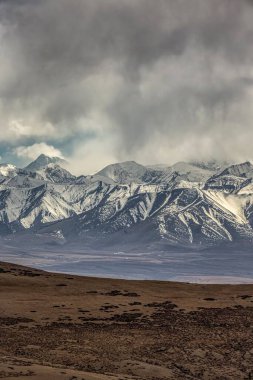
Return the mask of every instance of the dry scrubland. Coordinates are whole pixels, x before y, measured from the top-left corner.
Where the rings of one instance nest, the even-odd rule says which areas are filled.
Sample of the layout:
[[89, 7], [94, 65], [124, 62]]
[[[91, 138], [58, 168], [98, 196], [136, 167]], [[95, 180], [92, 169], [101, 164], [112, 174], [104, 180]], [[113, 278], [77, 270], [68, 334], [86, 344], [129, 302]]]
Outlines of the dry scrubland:
[[54, 274], [0, 262], [0, 378], [5, 379], [43, 380], [50, 379], [82, 380], [175, 379], [253, 379], [253, 285], [200, 285], [168, 282], [148, 281], [130, 281], [81, 277], [61, 274]]

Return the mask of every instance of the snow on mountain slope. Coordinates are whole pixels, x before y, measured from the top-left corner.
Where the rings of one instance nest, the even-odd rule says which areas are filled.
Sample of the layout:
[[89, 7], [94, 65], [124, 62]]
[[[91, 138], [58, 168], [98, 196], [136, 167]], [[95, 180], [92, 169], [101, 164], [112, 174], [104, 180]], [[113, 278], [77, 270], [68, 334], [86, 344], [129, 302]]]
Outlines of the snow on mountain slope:
[[29, 188], [36, 187], [44, 184], [44, 179], [38, 173], [34, 172], [27, 172], [22, 169], [18, 169], [16, 172], [16, 175], [10, 177], [6, 177], [4, 181], [1, 184], [0, 189], [3, 188], [14, 188], [18, 187]]
[[164, 170], [162, 175], [160, 179], [160, 182], [170, 182], [173, 180], [177, 182], [175, 183], [179, 183], [182, 181], [199, 183], [204, 181], [208, 179], [209, 177], [215, 173], [215, 171], [210, 169], [199, 167], [198, 165], [186, 163], [187, 162], [179, 162]]
[[116, 183], [125, 184], [133, 182], [138, 183], [151, 183], [161, 172], [161, 171], [150, 169], [133, 161], [129, 161], [110, 165], [106, 167], [97, 173], [95, 174], [100, 176], [105, 177], [112, 179]]
[[45, 168], [47, 165], [52, 164], [58, 164], [60, 165], [65, 163], [66, 161], [63, 159], [59, 157], [50, 157], [43, 154], [41, 154], [41, 155], [37, 157], [37, 159], [32, 162], [24, 168], [24, 170], [33, 172]]
[[161, 167], [157, 166], [152, 167], [140, 165], [133, 161], [110, 165], [100, 171], [96, 175], [102, 176], [104, 178], [109, 178], [116, 183], [123, 184], [131, 183], [131, 182], [139, 184], [143, 183], [156, 184], [169, 184], [171, 189], [175, 188], [186, 187], [199, 186], [200, 183], [206, 180], [216, 172], [212, 169], [203, 168], [198, 165], [183, 162], [179, 162], [169, 167], [162, 165]]
[[[123, 198], [127, 199], [133, 191], [137, 191], [138, 185], [134, 188], [128, 185], [122, 187], [105, 184], [100, 181], [92, 183], [88, 186], [83, 184], [67, 183], [45, 183], [37, 187], [25, 188], [21, 186], [5, 188], [7, 186], [0, 188], [0, 221], [7, 223], [11, 223], [16, 222], [25, 228], [29, 228], [38, 224], [51, 222], [67, 218], [73, 215], [76, 215], [93, 208], [102, 202], [118, 202]], [[140, 191], [144, 191], [142, 188]]]
[[0, 233], [18, 232], [23, 229], [59, 236], [67, 241], [77, 240], [89, 241], [91, 245], [100, 242], [109, 246], [112, 241], [119, 246], [123, 240], [127, 246], [128, 240], [136, 247], [145, 244], [154, 247], [158, 244], [168, 245], [202, 247], [214, 246], [225, 242], [246, 241], [251, 244], [253, 237], [253, 167], [249, 162], [225, 167], [216, 163], [190, 163], [180, 162], [169, 167], [146, 167], [131, 161], [110, 165], [94, 175], [76, 177], [62, 167], [58, 159], [41, 156], [25, 169], [19, 169], [10, 165], [0, 165]]
[[200, 161], [196, 160], [194, 161], [190, 161], [189, 163], [194, 166], [197, 167], [201, 168], [205, 170], [209, 170], [213, 172], [217, 172], [223, 170], [232, 164], [226, 161], [211, 160], [209, 161]]
[[249, 201], [252, 202], [253, 198], [246, 197], [242, 195], [238, 196], [233, 194], [228, 194], [223, 192], [209, 191], [202, 191], [202, 192], [207, 199], [211, 202], [219, 207], [219, 208], [224, 210], [224, 212], [231, 212], [238, 221], [238, 223], [246, 224], [247, 222], [246, 214], [245, 212]]
[[240, 177], [252, 178], [253, 174], [253, 165], [248, 161], [240, 164], [232, 165], [228, 167], [219, 173], [218, 176], [229, 175]]
[[103, 198], [108, 190], [108, 186], [103, 188], [98, 183], [88, 187], [77, 185], [55, 184], [44, 184], [40, 186], [29, 188], [25, 188], [21, 187], [5, 189], [0, 190], [0, 221], [7, 223], [17, 222], [21, 226], [25, 228], [29, 228], [38, 224], [51, 222], [63, 219], [82, 212], [89, 209], [99, 203]]
[[237, 202], [236, 197], [218, 197], [213, 193], [196, 189], [176, 189], [171, 192], [141, 193], [127, 197], [117, 194], [118, 198], [108, 196], [106, 202], [102, 202], [93, 208], [79, 215], [46, 228], [46, 232], [60, 230], [67, 239], [89, 239], [90, 234], [95, 236], [95, 240], [104, 239], [110, 240], [111, 234], [118, 233], [120, 240], [122, 236], [122, 232], [131, 234], [137, 225], [145, 224], [144, 229], [150, 233], [155, 233], [157, 243], [162, 240], [166, 240], [168, 244], [212, 246], [224, 242], [242, 238], [252, 241], [253, 237], [253, 231], [243, 212], [243, 202]]
[[221, 175], [223, 176], [212, 177], [206, 182], [204, 187], [205, 189], [209, 189], [218, 190], [230, 193], [231, 192], [237, 192], [249, 184], [250, 184], [251, 180], [247, 178], [242, 177], [238, 177], [231, 175]]
[[74, 212], [69, 205], [64, 200], [59, 193], [48, 190], [46, 186], [43, 185], [38, 187], [29, 189], [19, 188], [14, 188], [0, 191], [0, 221], [6, 223], [11, 223], [15, 222], [25, 228], [29, 228], [36, 223], [50, 222], [55, 220], [59, 220], [71, 216]]
[[54, 163], [51, 163], [36, 171], [36, 173], [40, 175], [45, 181], [48, 181], [56, 183], [72, 183], [76, 181], [76, 177], [66, 170], [59, 165]]
[[93, 183], [100, 182], [104, 182], [102, 183], [108, 184], [115, 185], [115, 181], [108, 177], [102, 176], [98, 174], [97, 175], [95, 174], [96, 175], [91, 175], [83, 176], [83, 175], [76, 178], [76, 179], [75, 183], [80, 184], [84, 184], [89, 185]]
[[249, 183], [245, 184], [246, 185], [242, 187], [237, 193], [238, 195], [242, 195], [253, 194], [253, 183], [250, 181]]
[[230, 166], [219, 171], [208, 179], [205, 184], [205, 188], [208, 189], [218, 190], [228, 192], [238, 192], [242, 189], [249, 185], [252, 181], [253, 177], [253, 166], [249, 161], [244, 163]]

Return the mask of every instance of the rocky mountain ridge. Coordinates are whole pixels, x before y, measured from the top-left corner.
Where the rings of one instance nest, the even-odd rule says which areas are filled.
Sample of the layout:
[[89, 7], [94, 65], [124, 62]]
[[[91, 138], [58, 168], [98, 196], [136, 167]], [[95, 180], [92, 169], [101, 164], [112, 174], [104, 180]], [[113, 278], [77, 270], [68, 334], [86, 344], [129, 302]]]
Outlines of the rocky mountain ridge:
[[223, 163], [188, 163], [180, 162], [170, 166], [144, 166], [132, 161], [110, 165], [93, 175], [76, 177], [62, 167], [63, 161], [57, 158], [51, 158], [42, 155], [25, 168], [21, 169], [9, 164], [0, 164], [0, 234], [5, 235], [27, 233], [34, 237], [38, 235], [59, 237], [58, 241], [67, 243], [75, 241], [92, 246], [128, 245], [145, 249], [155, 249], [159, 246], [169, 249], [171, 247], [190, 247], [200, 249], [219, 246], [228, 243], [252, 244], [253, 236], [253, 165], [249, 162], [231, 165]]

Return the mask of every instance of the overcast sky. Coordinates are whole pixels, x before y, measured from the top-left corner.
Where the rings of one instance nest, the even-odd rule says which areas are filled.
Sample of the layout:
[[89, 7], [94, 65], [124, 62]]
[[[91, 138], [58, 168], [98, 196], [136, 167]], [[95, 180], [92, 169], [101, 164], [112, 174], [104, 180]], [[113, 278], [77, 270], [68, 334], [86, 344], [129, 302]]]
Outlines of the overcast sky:
[[1, 161], [12, 161], [21, 165], [34, 158], [41, 153], [66, 157], [71, 163], [73, 172], [87, 174], [115, 161], [135, 160], [141, 163], [172, 163], [180, 160], [209, 159], [224, 159], [236, 161], [253, 160], [253, 1], [244, 0], [0, 0], [0, 149]]

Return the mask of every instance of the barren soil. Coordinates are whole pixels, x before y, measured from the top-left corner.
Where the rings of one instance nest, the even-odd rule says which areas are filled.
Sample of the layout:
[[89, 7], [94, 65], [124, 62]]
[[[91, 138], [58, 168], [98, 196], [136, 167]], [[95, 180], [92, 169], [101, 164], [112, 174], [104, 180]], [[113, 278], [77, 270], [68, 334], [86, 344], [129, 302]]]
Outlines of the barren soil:
[[51, 379], [82, 380], [134, 380], [191, 379], [253, 379], [253, 285], [207, 285], [152, 281], [132, 281], [81, 277], [62, 274], [54, 274], [6, 263], [0, 263], [0, 378], [5, 379], [44, 380]]

